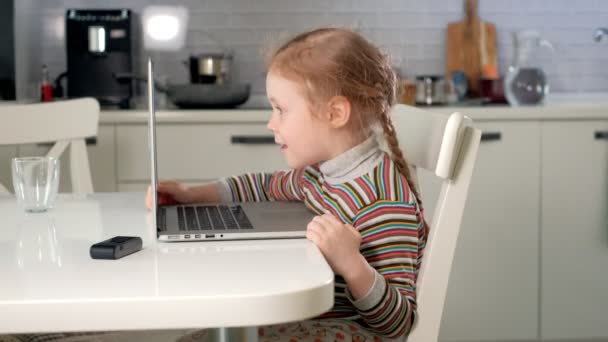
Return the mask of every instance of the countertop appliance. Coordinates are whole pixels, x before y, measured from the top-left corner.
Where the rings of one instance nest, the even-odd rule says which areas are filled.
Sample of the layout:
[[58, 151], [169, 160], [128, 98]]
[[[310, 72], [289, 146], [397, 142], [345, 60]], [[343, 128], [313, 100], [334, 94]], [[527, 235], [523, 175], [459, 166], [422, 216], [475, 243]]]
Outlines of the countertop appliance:
[[15, 78], [15, 50], [14, 27], [14, 5], [13, 0], [8, 0], [4, 1], [0, 1], [0, 32], [2, 32], [1, 38], [2, 44], [0, 44], [0, 101], [7, 100], [15, 100], [16, 96]]
[[117, 73], [133, 73], [132, 52], [133, 47], [132, 40], [133, 31], [132, 22], [132, 12], [128, 9], [106, 9], [102, 10], [84, 9], [67, 9], [66, 14], [66, 42], [67, 64], [67, 94], [68, 98], [85, 97], [95, 97], [102, 106], [117, 106], [121, 108], [129, 108], [133, 92], [133, 82], [120, 82], [113, 76]]

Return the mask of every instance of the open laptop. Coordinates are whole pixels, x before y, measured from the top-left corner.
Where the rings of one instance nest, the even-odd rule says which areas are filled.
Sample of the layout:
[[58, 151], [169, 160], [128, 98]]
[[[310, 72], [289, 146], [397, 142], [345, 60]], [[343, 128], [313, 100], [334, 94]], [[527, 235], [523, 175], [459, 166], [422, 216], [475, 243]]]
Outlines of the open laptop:
[[152, 208], [158, 239], [162, 241], [222, 240], [297, 238], [305, 237], [306, 226], [314, 216], [313, 212], [300, 202], [286, 202], [282, 201], [270, 202], [210, 203], [189, 204], [158, 207], [157, 183], [158, 185], [156, 135], [154, 74], [152, 61], [148, 58], [148, 95], [149, 117], [149, 139], [151, 167], [151, 185], [153, 201]]

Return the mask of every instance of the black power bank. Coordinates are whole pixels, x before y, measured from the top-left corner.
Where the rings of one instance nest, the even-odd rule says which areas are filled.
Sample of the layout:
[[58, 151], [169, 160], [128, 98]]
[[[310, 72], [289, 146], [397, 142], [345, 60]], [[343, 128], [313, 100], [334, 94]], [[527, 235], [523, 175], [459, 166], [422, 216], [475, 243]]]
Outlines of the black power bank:
[[142, 240], [140, 237], [128, 236], [117, 236], [110, 239], [93, 244], [90, 248], [90, 256], [94, 259], [118, 259], [141, 250], [142, 246]]

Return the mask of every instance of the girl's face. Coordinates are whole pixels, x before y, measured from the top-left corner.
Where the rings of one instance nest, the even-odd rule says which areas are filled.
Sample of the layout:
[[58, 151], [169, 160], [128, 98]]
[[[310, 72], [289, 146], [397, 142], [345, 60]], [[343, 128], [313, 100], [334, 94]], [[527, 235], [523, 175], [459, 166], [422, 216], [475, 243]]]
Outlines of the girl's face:
[[328, 159], [327, 146], [328, 127], [323, 122], [312, 115], [308, 102], [297, 83], [283, 77], [276, 72], [271, 71], [267, 74], [266, 85], [267, 95], [273, 109], [272, 114], [267, 126], [274, 134], [275, 142], [279, 145], [289, 167], [295, 169], [314, 164]]

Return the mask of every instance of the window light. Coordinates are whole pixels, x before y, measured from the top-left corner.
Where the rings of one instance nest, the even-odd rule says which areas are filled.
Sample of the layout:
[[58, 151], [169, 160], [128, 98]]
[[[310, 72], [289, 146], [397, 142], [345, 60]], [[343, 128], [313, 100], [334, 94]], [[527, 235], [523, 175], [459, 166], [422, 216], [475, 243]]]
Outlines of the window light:
[[144, 40], [144, 47], [149, 50], [165, 50], [172, 51], [181, 49], [184, 45], [187, 28], [188, 16], [188, 12], [186, 8], [181, 6], [148, 6], [143, 10], [142, 17], [142, 21]]

